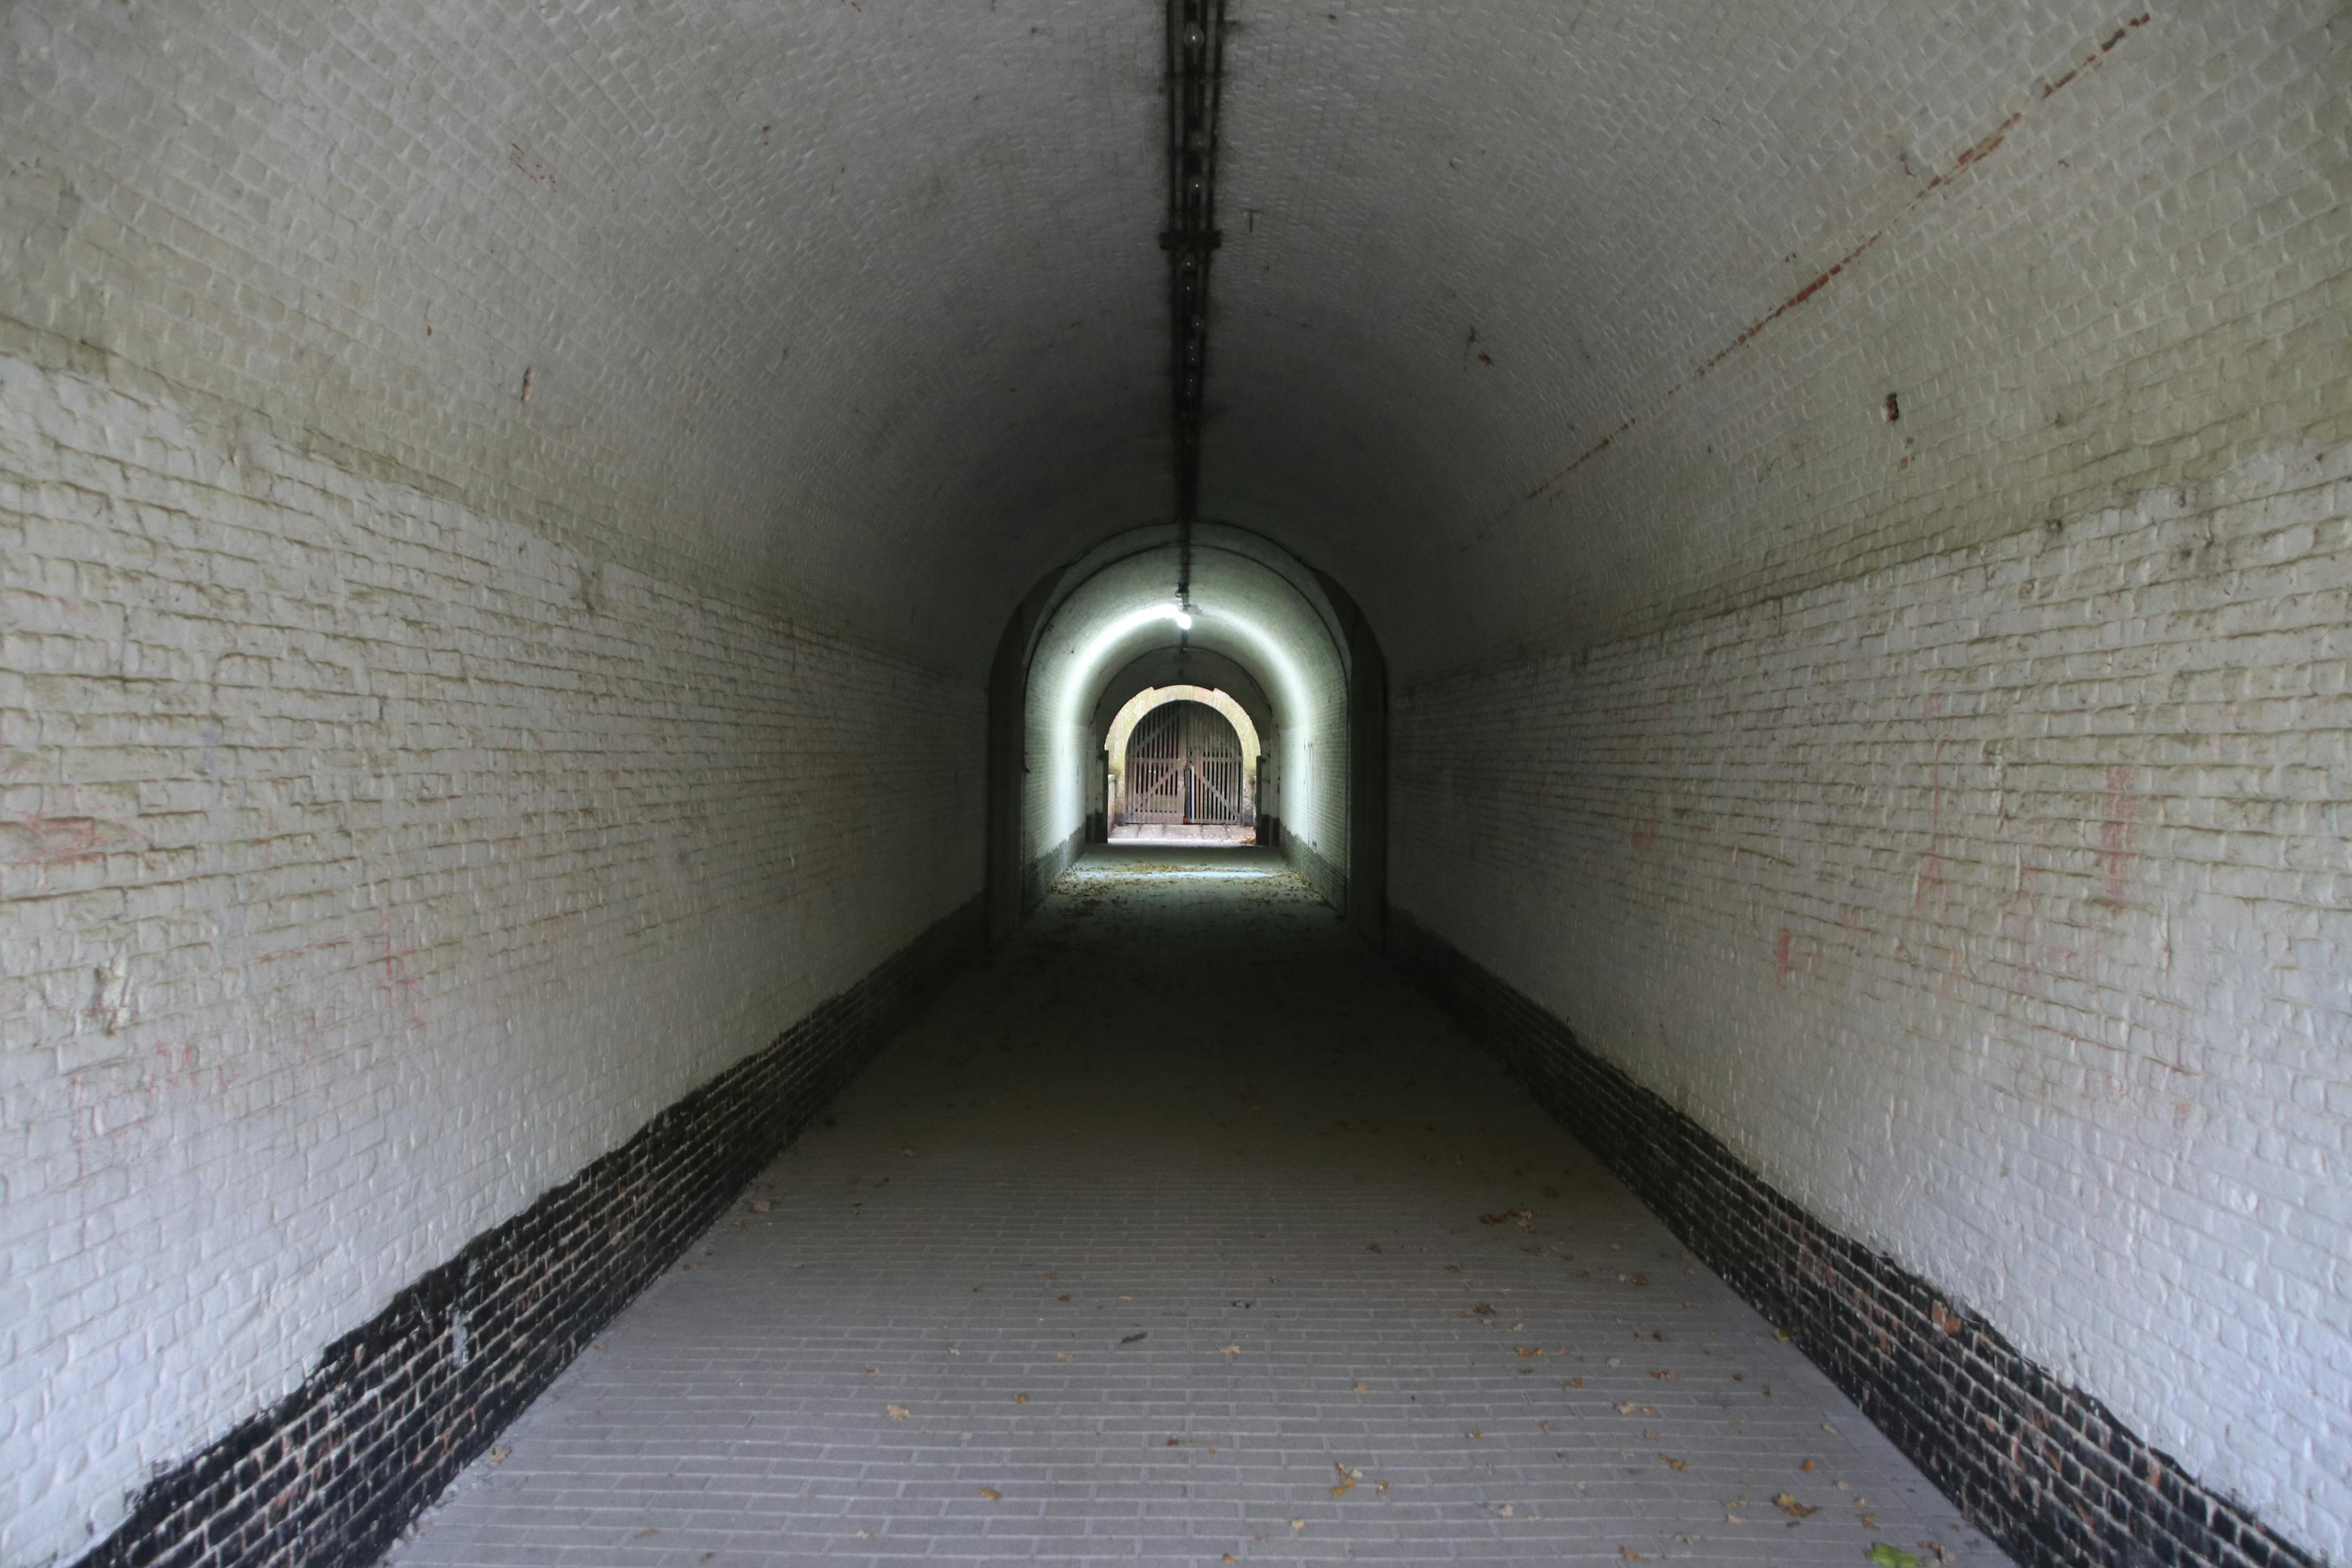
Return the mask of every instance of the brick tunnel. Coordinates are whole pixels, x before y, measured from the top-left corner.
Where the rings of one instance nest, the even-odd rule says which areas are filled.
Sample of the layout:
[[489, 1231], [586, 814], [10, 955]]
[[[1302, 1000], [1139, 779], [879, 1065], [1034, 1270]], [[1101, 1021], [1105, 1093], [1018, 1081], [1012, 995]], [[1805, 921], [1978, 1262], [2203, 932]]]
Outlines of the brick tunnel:
[[0, 33], [0, 1568], [1355, 1561], [2288, 1567], [2352, 1561], [2352, 22], [2333, 0], [1549, 4], [859, 3], [34, 0]]

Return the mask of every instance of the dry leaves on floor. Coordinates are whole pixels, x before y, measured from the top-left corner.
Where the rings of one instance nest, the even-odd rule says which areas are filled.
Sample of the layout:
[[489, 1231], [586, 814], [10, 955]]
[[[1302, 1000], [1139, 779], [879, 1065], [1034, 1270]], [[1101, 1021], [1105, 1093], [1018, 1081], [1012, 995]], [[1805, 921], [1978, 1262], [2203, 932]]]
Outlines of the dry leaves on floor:
[[1238, 1356], [1241, 1352], [1241, 1347], [1236, 1343], [1219, 1347], [1219, 1353], [1230, 1356]]
[[886, 1407], [886, 1414], [888, 1419], [897, 1421], [908, 1419], [911, 1412], [907, 1405], [899, 1404], [887, 1404]]
[[1817, 1508], [1802, 1505], [1790, 1493], [1783, 1492], [1772, 1498], [1773, 1503], [1792, 1518], [1801, 1520], [1819, 1511]]
[[1661, 1462], [1675, 1471], [1683, 1471], [1687, 1469], [1687, 1462], [1662, 1452], [1657, 1455]]
[[996, 1489], [984, 1487], [978, 1489], [978, 1495], [985, 1500], [992, 1501], [1001, 1500], [1003, 1493]]
[[1360, 1395], [1369, 1394], [1370, 1390], [1369, 1384], [1360, 1381], [1354, 1384], [1350, 1390], [1351, 1394]]

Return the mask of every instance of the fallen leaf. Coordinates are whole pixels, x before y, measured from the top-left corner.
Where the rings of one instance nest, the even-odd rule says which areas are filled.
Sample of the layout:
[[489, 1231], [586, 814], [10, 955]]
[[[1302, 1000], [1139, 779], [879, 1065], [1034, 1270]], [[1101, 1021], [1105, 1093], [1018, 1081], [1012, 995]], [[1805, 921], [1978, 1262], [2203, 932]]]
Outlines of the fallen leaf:
[[1864, 1554], [1867, 1561], [1883, 1568], [1918, 1568], [1919, 1559], [1916, 1553], [1897, 1548], [1887, 1542], [1875, 1542]]
[[1236, 1563], [1238, 1560], [1232, 1553], [1224, 1553], [1222, 1560], [1224, 1563]]
[[1538, 1428], [1542, 1431], [1549, 1432], [1551, 1423], [1549, 1419], [1538, 1423]]
[[1237, 1343], [1225, 1345], [1219, 1348], [1219, 1353], [1233, 1356], [1238, 1356], [1241, 1352], [1241, 1348]]
[[1071, 1362], [1074, 1358], [1072, 1354], [1067, 1352], [1056, 1352], [1056, 1358], [1057, 1362], [1066, 1363]]
[[1655, 1369], [1649, 1373], [1654, 1380], [1668, 1381], [1674, 1381], [1676, 1377], [1676, 1372], [1672, 1369]]
[[1370, 1392], [1369, 1384], [1360, 1381], [1353, 1384], [1350, 1390], [1351, 1394], [1361, 1395]]
[[978, 1495], [987, 1500], [992, 1501], [1001, 1500], [1002, 1495], [1001, 1491], [996, 1489], [984, 1487], [978, 1489]]
[[1809, 1458], [1801, 1464], [1800, 1468], [1801, 1471], [1811, 1472], [1815, 1469], [1815, 1459]]
[[1461, 1270], [1459, 1264], [1448, 1264], [1444, 1266], [1445, 1271], [1455, 1272], [1460, 1272]]
[[1579, 1376], [1562, 1384], [1562, 1389], [1580, 1388], [1583, 1386], [1583, 1379]]
[[1481, 1302], [1475, 1305], [1472, 1310], [1473, 1313], [1478, 1316], [1496, 1316], [1496, 1310], [1491, 1304]]
[[1474, 1439], [1483, 1439], [1483, 1431], [1478, 1429], [1473, 1429], [1468, 1431], [1467, 1436]]
[[489, 1449], [489, 1458], [493, 1464], [502, 1464], [511, 1456], [511, 1449], [509, 1446], [498, 1445]]
[[1031, 1396], [1026, 1393], [1018, 1393], [1014, 1397], [1014, 1404], [1025, 1404]]
[[1057, 1300], [1061, 1302], [1067, 1302], [1073, 1299], [1069, 1293], [1062, 1293], [1057, 1297]]
[[1515, 1347], [1517, 1355], [1524, 1358], [1530, 1357], [1541, 1357], [1546, 1353], [1542, 1347]]
[[906, 1147], [901, 1150], [902, 1156], [912, 1157], [916, 1155], [916, 1151], [910, 1147]]
[[1818, 1509], [1801, 1504], [1790, 1493], [1783, 1492], [1772, 1498], [1773, 1503], [1792, 1518], [1801, 1520], [1816, 1512]]
[[910, 1413], [907, 1405], [899, 1404], [890, 1404], [886, 1406], [886, 1413], [888, 1418], [895, 1421], [907, 1419]]
[[635, 1539], [644, 1540], [657, 1535], [660, 1531], [656, 1528], [650, 1528], [638, 1531]]
[[1616, 1409], [1620, 1415], [1631, 1415], [1635, 1413], [1640, 1407], [1637, 1402], [1627, 1401], [1617, 1405]]
[[1687, 1462], [1664, 1453], [1660, 1453], [1657, 1457], [1667, 1467], [1677, 1471], [1687, 1470]]
[[1165, 1441], [1165, 1447], [1173, 1447], [1181, 1446], [1182, 1440], [1176, 1436], [1170, 1436]]
[[1295, 1531], [1303, 1531], [1306, 1521], [1302, 1520], [1295, 1520], [1290, 1522], [1290, 1528]]
[[1641, 1554], [1634, 1552], [1629, 1547], [1621, 1546], [1621, 1556], [1627, 1561], [1640, 1562], [1648, 1560]]
[[771, 1200], [763, 1199], [750, 1200], [746, 1206], [751, 1214], [763, 1214], [769, 1212], [772, 1206]]
[[1383, 1249], [1380, 1244], [1376, 1242], [1369, 1245], [1367, 1250], [1376, 1254], [1381, 1253]]

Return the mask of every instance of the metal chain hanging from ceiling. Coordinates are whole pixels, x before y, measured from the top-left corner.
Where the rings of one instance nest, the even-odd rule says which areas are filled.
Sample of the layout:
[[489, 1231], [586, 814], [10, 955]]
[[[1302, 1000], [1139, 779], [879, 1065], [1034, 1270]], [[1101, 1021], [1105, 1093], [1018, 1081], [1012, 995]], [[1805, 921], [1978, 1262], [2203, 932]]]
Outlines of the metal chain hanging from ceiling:
[[1214, 224], [1214, 180], [1224, 17], [1224, 0], [1168, 0], [1169, 217], [1160, 239], [1171, 263], [1171, 367], [1174, 501], [1180, 544], [1178, 603], [1188, 613], [1191, 607], [1192, 534], [1198, 514], [1202, 419], [1206, 362], [1210, 261], [1222, 238]]

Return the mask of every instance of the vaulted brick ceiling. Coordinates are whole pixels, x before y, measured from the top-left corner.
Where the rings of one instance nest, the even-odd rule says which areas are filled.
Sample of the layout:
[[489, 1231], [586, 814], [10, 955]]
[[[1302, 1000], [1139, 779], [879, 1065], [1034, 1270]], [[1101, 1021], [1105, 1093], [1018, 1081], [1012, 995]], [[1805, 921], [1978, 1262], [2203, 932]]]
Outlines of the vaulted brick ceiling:
[[[321, 437], [409, 464], [488, 501], [528, 494], [544, 527], [610, 555], [849, 615], [861, 630], [970, 668], [1036, 574], [1104, 536], [1169, 514], [1160, 7], [1058, 1], [495, 6], [432, 0], [398, 8], [191, 5], [18, 8], [8, 69], [35, 88], [13, 176], [19, 210], [92, 212], [136, 292], [7, 303], [96, 343], [276, 278], [257, 342], [183, 341], [186, 380], [282, 407], [289, 378], [313, 388], [299, 416]], [[2245, 202], [2149, 204], [2149, 181], [2196, 149], [2168, 134], [2188, 60], [2286, 48], [2254, 6], [2189, 5], [2149, 25], [2110, 0], [1727, 7], [1713, 0], [1391, 8], [1328, 0], [1305, 7], [1236, 4], [1228, 49], [1203, 512], [1263, 531], [1349, 583], [1408, 671], [1513, 641], [1559, 645], [2006, 529], [2063, 499], [2035, 488], [2063, 452], [2072, 489], [2130, 479], [2148, 450], [2198, 437], [2193, 399], [2152, 412], [2096, 386], [2162, 331], [2130, 301]], [[177, 189], [48, 188], [39, 127], [62, 145], [85, 118], [104, 124], [125, 168], [177, 169]]]

